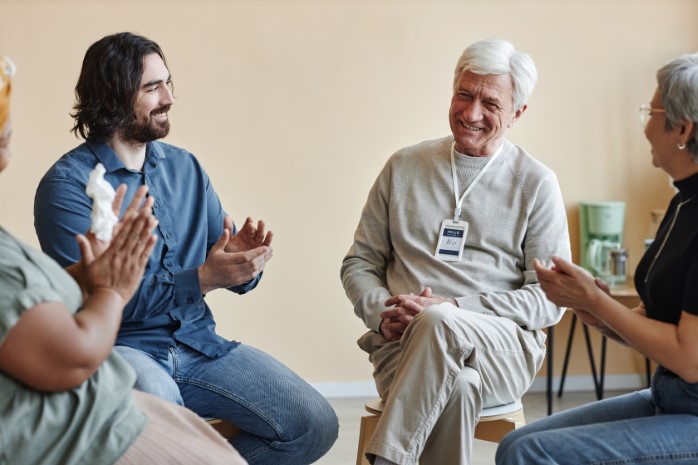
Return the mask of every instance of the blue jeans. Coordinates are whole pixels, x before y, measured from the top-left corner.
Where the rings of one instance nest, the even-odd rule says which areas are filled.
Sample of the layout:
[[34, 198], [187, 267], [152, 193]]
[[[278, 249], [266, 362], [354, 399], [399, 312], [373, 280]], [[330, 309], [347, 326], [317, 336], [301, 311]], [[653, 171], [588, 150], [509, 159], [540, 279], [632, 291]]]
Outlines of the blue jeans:
[[[496, 465], [544, 464], [571, 465], [593, 464], [598, 465], [645, 464], [661, 465], [666, 464], [698, 464], [698, 416], [692, 413], [698, 411], [697, 385], [683, 382], [674, 375], [659, 367], [652, 381], [652, 388], [596, 402], [547, 417], [508, 434], [499, 445], [496, 455]], [[670, 413], [662, 412], [655, 399], [664, 407], [670, 406]], [[673, 407], [684, 406], [679, 410]]]
[[223, 357], [211, 359], [183, 345], [171, 346], [167, 360], [158, 360], [139, 350], [123, 346], [116, 346], [115, 351], [125, 358], [137, 372], [136, 388], [187, 407], [201, 416], [220, 418], [236, 425], [245, 432], [231, 439], [231, 443], [251, 465], [266, 464], [310, 464], [325, 454], [338, 437], [338, 421], [334, 411], [324, 397], [296, 374], [266, 353], [241, 343]]

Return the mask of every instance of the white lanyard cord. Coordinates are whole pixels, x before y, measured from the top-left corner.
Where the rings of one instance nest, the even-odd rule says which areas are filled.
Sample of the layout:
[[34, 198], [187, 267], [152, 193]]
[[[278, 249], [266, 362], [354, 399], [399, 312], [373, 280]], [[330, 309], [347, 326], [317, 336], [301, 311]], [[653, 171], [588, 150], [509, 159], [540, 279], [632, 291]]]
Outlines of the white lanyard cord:
[[451, 147], [451, 152], [450, 154], [455, 201], [456, 205], [454, 212], [454, 222], [458, 223], [460, 219], [462, 204], [465, 198], [498, 156], [501, 153], [503, 145], [500, 146], [473, 180], [460, 198], [458, 198], [459, 186], [455, 165], [455, 141], [453, 141]]

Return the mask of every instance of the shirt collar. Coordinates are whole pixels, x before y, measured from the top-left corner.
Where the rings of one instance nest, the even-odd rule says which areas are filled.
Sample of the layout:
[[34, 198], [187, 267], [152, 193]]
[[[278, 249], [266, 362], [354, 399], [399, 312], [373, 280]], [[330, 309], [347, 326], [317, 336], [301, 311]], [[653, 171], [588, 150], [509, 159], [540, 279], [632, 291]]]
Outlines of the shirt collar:
[[156, 164], [158, 160], [165, 160], [166, 156], [161, 143], [153, 142], [148, 142], [146, 148], [146, 161], [151, 163]]
[[[126, 169], [123, 163], [112, 149], [106, 142], [92, 141], [87, 141], [86, 143], [90, 149], [95, 155], [100, 163], [104, 166], [107, 173], [111, 173], [120, 169]], [[146, 144], [146, 151], [145, 162], [155, 166], [159, 160], [164, 160], [166, 156], [161, 145], [154, 142], [150, 142]]]

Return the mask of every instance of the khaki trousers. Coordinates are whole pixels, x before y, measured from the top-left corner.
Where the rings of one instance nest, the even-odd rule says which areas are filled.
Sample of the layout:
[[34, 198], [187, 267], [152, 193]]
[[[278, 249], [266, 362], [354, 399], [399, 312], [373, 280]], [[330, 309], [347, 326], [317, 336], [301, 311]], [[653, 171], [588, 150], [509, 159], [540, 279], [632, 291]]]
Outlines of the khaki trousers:
[[470, 464], [474, 431], [482, 408], [505, 404], [517, 400], [528, 390], [545, 356], [544, 335], [522, 329], [512, 321], [504, 318], [467, 311], [447, 303], [428, 307], [411, 322], [400, 341], [390, 342], [380, 334], [370, 331], [359, 339], [359, 346], [369, 354], [369, 358], [374, 365], [374, 376], [379, 394], [386, 404], [374, 434], [366, 449], [371, 464], [376, 454], [401, 465], [466, 465]]

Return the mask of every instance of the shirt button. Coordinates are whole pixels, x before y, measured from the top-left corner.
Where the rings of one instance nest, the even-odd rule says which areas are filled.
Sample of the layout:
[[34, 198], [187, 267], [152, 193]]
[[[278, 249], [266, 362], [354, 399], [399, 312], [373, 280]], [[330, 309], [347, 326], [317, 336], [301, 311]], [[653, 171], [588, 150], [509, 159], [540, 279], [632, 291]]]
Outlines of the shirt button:
[[187, 304], [191, 304], [193, 303], [193, 299], [191, 298], [187, 298], [186, 301]]
[[169, 233], [165, 235], [166, 239], [170, 239], [171, 237], [171, 233], [170, 235]]

